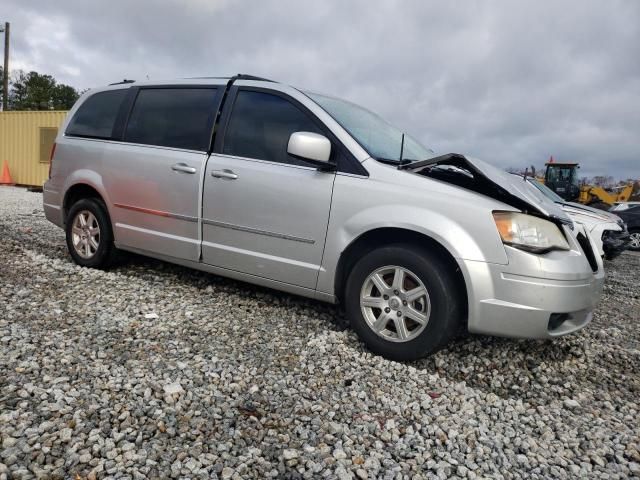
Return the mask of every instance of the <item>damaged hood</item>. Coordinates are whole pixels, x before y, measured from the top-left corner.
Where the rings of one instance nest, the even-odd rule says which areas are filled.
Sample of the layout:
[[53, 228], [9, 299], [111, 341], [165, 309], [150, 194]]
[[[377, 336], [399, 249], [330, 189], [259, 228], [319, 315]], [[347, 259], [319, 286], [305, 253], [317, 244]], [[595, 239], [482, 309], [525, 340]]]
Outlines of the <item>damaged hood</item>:
[[451, 153], [436, 157], [399, 166], [399, 168], [442, 181], [488, 196], [526, 212], [540, 215], [572, 226], [572, 221], [561, 208], [527, 183], [524, 178], [508, 173], [480, 160], [455, 153]]

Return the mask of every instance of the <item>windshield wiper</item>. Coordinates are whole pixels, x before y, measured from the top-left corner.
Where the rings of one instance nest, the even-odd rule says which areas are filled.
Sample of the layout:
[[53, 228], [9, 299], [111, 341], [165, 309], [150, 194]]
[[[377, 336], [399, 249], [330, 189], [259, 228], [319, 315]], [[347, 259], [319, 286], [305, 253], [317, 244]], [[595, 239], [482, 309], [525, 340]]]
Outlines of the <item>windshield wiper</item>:
[[379, 157], [374, 157], [375, 159], [376, 160], [382, 163], [388, 164], [391, 165], [398, 165], [398, 160], [394, 159], [385, 158]]
[[410, 169], [419, 167], [426, 166], [436, 163], [452, 160], [467, 160], [463, 155], [455, 153], [448, 153], [448, 154], [432, 157], [427, 159], [412, 161], [408, 163], [402, 163], [398, 164], [398, 169]]
[[427, 160], [429, 159], [404, 159], [400, 162], [396, 162], [397, 166], [398, 164], [398, 169], [409, 168], [409, 166], [413, 164], [418, 162], [422, 162]]
[[414, 162], [416, 160], [404, 159], [402, 160], [385, 158], [379, 157], [374, 157], [376, 160], [386, 164], [388, 164], [400, 167], [400, 166], [407, 165]]

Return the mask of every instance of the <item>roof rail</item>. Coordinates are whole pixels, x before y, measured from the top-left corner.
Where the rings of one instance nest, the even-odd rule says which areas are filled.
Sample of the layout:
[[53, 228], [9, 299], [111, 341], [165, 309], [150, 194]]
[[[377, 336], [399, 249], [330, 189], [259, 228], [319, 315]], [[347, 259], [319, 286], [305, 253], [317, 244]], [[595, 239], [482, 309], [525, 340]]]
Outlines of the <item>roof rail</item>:
[[196, 76], [192, 77], [184, 77], [185, 80], [189, 80], [206, 79], [228, 79], [231, 77], [227, 76]]
[[224, 79], [245, 80], [264, 81], [268, 82], [277, 83], [273, 80], [246, 74], [238, 74], [232, 77], [218, 76], [208, 76], [188, 77], [185, 79]]
[[127, 84], [136, 82], [134, 81], [136, 80], [126, 79], [121, 80], [123, 81], [112, 83], [110, 83], [109, 86], [114, 85]]
[[275, 83], [275, 81], [268, 79], [251, 75], [245, 74], [237, 74], [234, 78], [237, 80], [248, 80], [263, 81]]

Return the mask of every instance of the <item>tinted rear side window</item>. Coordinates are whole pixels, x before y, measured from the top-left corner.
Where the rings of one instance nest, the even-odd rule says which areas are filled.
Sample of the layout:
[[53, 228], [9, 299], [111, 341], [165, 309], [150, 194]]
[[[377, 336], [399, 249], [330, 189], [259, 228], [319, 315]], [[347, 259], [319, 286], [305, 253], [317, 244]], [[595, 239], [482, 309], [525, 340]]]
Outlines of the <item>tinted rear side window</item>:
[[112, 138], [112, 133], [116, 118], [121, 105], [129, 89], [119, 89], [96, 93], [83, 102], [71, 120], [65, 132], [66, 135], [107, 139]]
[[224, 139], [223, 153], [236, 156], [266, 160], [275, 162], [304, 165], [308, 164], [287, 154], [288, 141], [291, 134], [298, 131], [303, 131], [324, 134], [306, 113], [289, 101], [277, 95], [252, 91], [239, 91], [235, 101]]
[[211, 137], [211, 132], [215, 110], [216, 89], [210, 88], [154, 88], [150, 89], [141, 89], [138, 94], [126, 128], [124, 140], [128, 142], [187, 149], [204, 151], [208, 149]]

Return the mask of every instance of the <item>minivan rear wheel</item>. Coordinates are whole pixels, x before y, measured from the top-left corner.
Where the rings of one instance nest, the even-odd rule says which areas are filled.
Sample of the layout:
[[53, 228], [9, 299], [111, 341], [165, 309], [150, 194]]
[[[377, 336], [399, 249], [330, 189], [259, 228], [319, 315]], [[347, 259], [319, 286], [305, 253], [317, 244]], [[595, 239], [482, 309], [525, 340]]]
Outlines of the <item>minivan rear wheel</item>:
[[456, 334], [462, 321], [464, 296], [460, 295], [455, 276], [450, 266], [433, 253], [410, 245], [399, 244], [383, 247], [369, 252], [357, 262], [348, 277], [345, 294], [345, 309], [352, 326], [370, 350], [389, 359], [403, 361], [418, 359], [436, 351], [448, 343]]
[[79, 200], [71, 206], [68, 213], [65, 226], [66, 241], [69, 252], [75, 263], [84, 267], [97, 268], [107, 268], [113, 261], [115, 254], [111, 224], [106, 208], [101, 200], [94, 198], [85, 198]]

